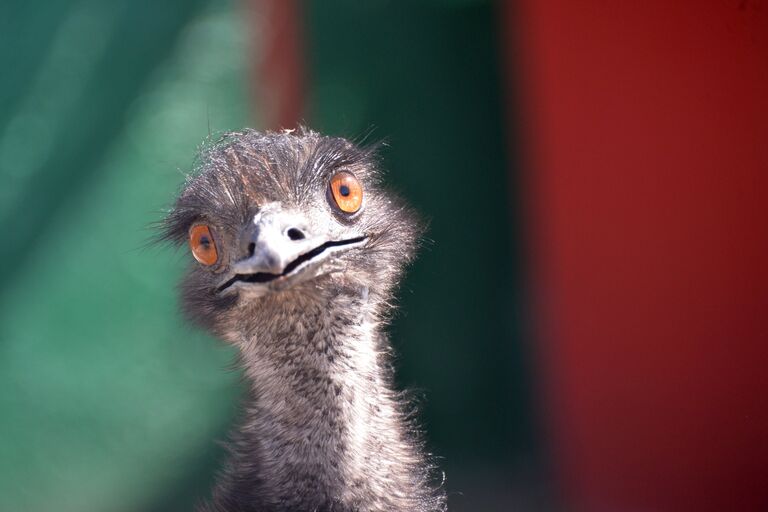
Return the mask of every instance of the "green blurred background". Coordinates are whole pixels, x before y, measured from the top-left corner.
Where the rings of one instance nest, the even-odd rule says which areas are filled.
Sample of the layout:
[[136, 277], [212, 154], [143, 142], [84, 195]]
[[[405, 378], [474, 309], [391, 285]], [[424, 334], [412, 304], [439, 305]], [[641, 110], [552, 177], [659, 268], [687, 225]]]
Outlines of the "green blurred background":
[[[246, 126], [264, 128], [260, 105], [252, 100], [253, 60], [259, 58], [250, 17], [244, 15], [245, 3], [220, 1], [72, 0], [39, 5], [17, 0], [4, 2], [0, 10], [0, 213], [5, 230], [0, 274], [0, 511], [186, 511], [207, 494], [222, 456], [220, 445], [235, 415], [240, 391], [231, 349], [186, 325], [177, 311], [175, 285], [188, 254], [146, 246], [152, 223], [160, 219], [192, 164], [198, 145], [209, 135]], [[478, 0], [385, 1], [317, 0], [301, 3], [307, 68], [305, 121], [316, 130], [351, 137], [367, 134], [390, 141], [383, 154], [391, 185], [405, 195], [431, 223], [427, 242], [401, 291], [400, 310], [391, 329], [397, 353], [400, 385], [418, 391], [430, 449], [442, 458], [452, 510], [542, 509], [544, 481], [530, 396], [525, 329], [521, 322], [522, 286], [514, 200], [515, 157], [506, 140], [495, 3]]]

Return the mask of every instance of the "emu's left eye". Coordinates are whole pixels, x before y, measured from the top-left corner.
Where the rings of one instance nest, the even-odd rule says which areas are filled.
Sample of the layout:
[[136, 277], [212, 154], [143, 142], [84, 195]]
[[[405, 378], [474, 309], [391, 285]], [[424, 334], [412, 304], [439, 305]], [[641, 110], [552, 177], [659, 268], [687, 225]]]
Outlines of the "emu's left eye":
[[218, 255], [216, 245], [208, 226], [203, 224], [196, 224], [190, 228], [189, 235], [189, 244], [194, 258], [200, 263], [206, 266], [213, 265], [218, 260]]
[[334, 200], [339, 209], [346, 213], [354, 213], [358, 211], [362, 205], [363, 195], [363, 191], [362, 186], [355, 176], [349, 172], [345, 171], [340, 171], [331, 178], [330, 185], [330, 190]]

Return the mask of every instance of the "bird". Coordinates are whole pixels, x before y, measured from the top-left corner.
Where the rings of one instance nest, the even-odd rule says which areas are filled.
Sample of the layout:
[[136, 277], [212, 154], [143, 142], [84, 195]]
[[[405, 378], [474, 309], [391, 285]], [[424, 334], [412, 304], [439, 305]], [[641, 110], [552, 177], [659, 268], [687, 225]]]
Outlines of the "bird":
[[187, 320], [235, 347], [245, 387], [240, 418], [225, 444], [227, 454], [208, 498], [197, 507], [200, 512], [310, 511], [315, 512], [438, 512], [446, 510], [445, 477], [425, 445], [410, 395], [395, 388], [392, 347], [385, 329], [395, 309], [395, 292], [407, 265], [413, 260], [425, 226], [411, 206], [384, 186], [378, 144], [357, 144], [345, 138], [323, 135], [303, 126], [293, 130], [271, 131], [243, 130], [226, 133], [201, 148], [194, 167], [161, 225], [160, 239], [190, 250], [189, 267], [180, 283], [181, 307]]

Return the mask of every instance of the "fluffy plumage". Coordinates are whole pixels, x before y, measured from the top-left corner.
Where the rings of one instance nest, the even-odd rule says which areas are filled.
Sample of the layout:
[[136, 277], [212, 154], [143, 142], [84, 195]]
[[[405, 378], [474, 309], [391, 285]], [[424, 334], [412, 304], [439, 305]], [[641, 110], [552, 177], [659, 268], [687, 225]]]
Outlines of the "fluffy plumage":
[[[229, 134], [200, 153], [199, 171], [189, 178], [165, 224], [162, 238], [181, 244], [186, 243], [190, 227], [199, 222], [210, 226], [219, 253], [217, 264], [208, 267], [193, 262], [182, 283], [183, 306], [187, 317], [238, 348], [248, 387], [243, 417], [229, 444], [230, 457], [219, 477], [211, 501], [200, 510], [221, 512], [246, 511], [444, 511], [446, 501], [434, 468], [423, 451], [403, 396], [394, 390], [389, 343], [383, 331], [395, 286], [405, 265], [412, 259], [421, 227], [410, 209], [397, 197], [383, 190], [374, 148], [361, 148], [341, 138], [324, 137], [305, 128], [295, 132], [261, 133], [250, 130]], [[349, 215], [334, 207], [328, 181], [338, 171], [352, 172], [364, 188], [364, 203], [359, 212]], [[273, 227], [278, 238], [293, 229], [290, 239], [280, 238], [277, 243], [300, 256], [286, 267], [258, 254]], [[238, 281], [245, 267], [263, 272], [264, 260], [279, 268], [268, 282]]]

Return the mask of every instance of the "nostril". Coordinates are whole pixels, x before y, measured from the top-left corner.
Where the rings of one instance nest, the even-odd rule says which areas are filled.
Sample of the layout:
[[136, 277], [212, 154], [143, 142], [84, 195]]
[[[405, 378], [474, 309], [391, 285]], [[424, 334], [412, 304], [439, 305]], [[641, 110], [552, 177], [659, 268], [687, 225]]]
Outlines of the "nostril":
[[290, 228], [286, 233], [290, 240], [295, 241], [302, 240], [306, 238], [305, 234], [300, 230], [296, 228]]
[[254, 255], [255, 251], [255, 244], [254, 242], [250, 242], [248, 246], [248, 257], [252, 257]]

